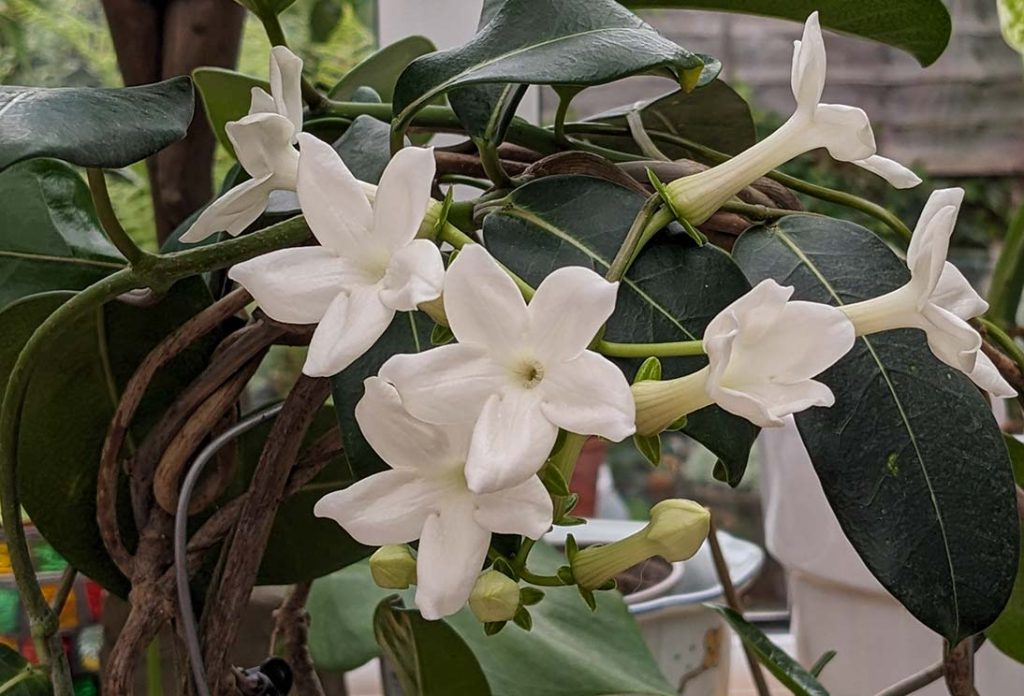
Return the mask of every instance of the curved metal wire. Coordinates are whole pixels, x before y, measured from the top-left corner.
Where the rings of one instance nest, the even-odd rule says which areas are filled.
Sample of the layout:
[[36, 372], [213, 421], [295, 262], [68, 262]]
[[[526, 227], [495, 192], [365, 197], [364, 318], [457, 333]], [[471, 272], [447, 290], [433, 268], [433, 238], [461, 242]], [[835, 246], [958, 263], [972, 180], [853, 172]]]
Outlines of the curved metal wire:
[[210, 696], [190, 591], [187, 564], [187, 533], [188, 509], [193, 492], [208, 462], [226, 445], [236, 438], [264, 422], [275, 417], [283, 408], [283, 402], [265, 408], [245, 418], [215, 438], [197, 455], [182, 484], [178, 499], [174, 523], [174, 556], [176, 587], [183, 632], [194, 682], [199, 696]]

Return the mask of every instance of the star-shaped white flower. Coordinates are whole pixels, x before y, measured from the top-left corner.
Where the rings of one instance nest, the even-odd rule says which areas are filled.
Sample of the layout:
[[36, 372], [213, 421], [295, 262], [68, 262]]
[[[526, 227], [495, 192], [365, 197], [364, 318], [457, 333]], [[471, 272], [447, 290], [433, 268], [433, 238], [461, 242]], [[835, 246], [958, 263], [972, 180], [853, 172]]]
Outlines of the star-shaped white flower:
[[755, 145], [725, 162], [702, 172], [673, 181], [667, 186], [673, 209], [693, 224], [703, 223], [728, 200], [757, 179], [803, 153], [824, 147], [834, 159], [853, 163], [884, 178], [897, 188], [911, 188], [922, 181], [912, 171], [892, 160], [876, 155], [876, 145], [869, 119], [863, 110], [851, 106], [820, 103], [825, 83], [826, 55], [817, 12], [807, 18], [802, 39], [794, 42], [791, 83], [796, 105], [794, 113], [780, 128]]
[[950, 241], [964, 193], [959, 187], [934, 191], [920, 216], [907, 253], [907, 264], [911, 272], [911, 280], [905, 285], [885, 295], [841, 308], [854, 323], [859, 335], [898, 328], [918, 328], [925, 331], [928, 344], [934, 354], [946, 364], [964, 372], [980, 387], [1001, 398], [1013, 397], [1017, 393], [1002, 377], [991, 361], [981, 350], [982, 338], [967, 320], [987, 312], [988, 304], [972, 287], [960, 271], [946, 260]]
[[680, 418], [713, 403], [762, 427], [781, 427], [785, 416], [816, 406], [832, 406], [835, 397], [828, 387], [812, 378], [830, 367], [852, 348], [855, 338], [854, 327], [841, 311], [826, 304], [790, 300], [794, 288], [781, 286], [771, 279], [763, 281], [723, 310], [709, 323], [702, 341], [710, 363], [703, 370], [672, 380], [639, 382], [632, 387], [637, 405], [637, 431], [647, 435], [658, 433]]
[[407, 409], [418, 418], [433, 423], [475, 422], [465, 475], [471, 490], [482, 493], [499, 490], [527, 480], [541, 467], [553, 447], [559, 427], [578, 434], [595, 434], [618, 442], [634, 432], [634, 408], [628, 384], [620, 370], [604, 357], [586, 348], [614, 310], [617, 287], [585, 267], [564, 267], [553, 272], [541, 283], [528, 307], [513, 281], [480, 245], [464, 246], [449, 269], [444, 286], [444, 307], [457, 343], [412, 355], [395, 355], [382, 366], [379, 375], [395, 384]]
[[293, 324], [317, 324], [303, 370], [309, 376], [330, 376], [339, 372], [368, 350], [386, 330], [396, 311], [412, 311], [421, 303], [439, 297], [445, 273], [440, 251], [432, 241], [415, 238], [430, 203], [430, 189], [435, 169], [432, 149], [406, 147], [393, 158], [382, 175], [372, 208], [362, 186], [330, 145], [308, 134], [299, 134], [301, 153], [298, 169], [297, 193], [306, 221], [320, 245], [285, 249], [262, 255], [232, 267], [228, 276], [243, 285], [272, 319]]
[[392, 468], [357, 482], [343, 490], [328, 494], [315, 505], [314, 514], [336, 520], [355, 540], [368, 545], [403, 544], [419, 539], [415, 603], [424, 617], [432, 621], [457, 612], [467, 601], [484, 562], [492, 533], [515, 534], [538, 540], [551, 526], [553, 511], [550, 495], [535, 475], [511, 488], [487, 494], [474, 493], [467, 485], [464, 470], [472, 429], [465, 424], [431, 425], [412, 417], [404, 408], [395, 388], [377, 376], [365, 380], [366, 393], [355, 408], [356, 421], [370, 445]]
[[271, 192], [275, 190], [295, 190], [299, 154], [294, 147], [303, 124], [301, 86], [302, 60], [285, 47], [277, 46], [271, 50], [270, 67], [271, 95], [259, 87], [252, 87], [249, 114], [239, 120], [226, 123], [225, 129], [239, 163], [252, 178], [233, 188], [208, 206], [180, 239], [185, 242], [198, 242], [219, 231], [225, 231], [234, 236], [240, 234], [264, 212]]

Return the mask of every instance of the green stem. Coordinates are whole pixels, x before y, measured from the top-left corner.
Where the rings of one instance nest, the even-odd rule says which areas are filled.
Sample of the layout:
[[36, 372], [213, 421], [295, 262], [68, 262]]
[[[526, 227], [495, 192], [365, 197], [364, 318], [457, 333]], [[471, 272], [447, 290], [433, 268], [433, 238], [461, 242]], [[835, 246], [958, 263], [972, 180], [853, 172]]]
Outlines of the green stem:
[[482, 190], [488, 190], [492, 188], [491, 182], [486, 180], [459, 174], [443, 174], [438, 179], [439, 183], [446, 184], [458, 184], [470, 186]]
[[518, 572], [519, 572], [525, 569], [528, 558], [529, 555], [536, 543], [534, 540], [528, 538], [524, 538], [512, 562], [513, 568]]
[[147, 648], [146, 655], [146, 672], [147, 696], [163, 696], [162, 671], [160, 645], [160, 641], [159, 636], [155, 636]]
[[1015, 362], [1020, 369], [1024, 372], [1024, 351], [1011, 336], [995, 323], [983, 317], [979, 317], [975, 320], [983, 326], [987, 335], [994, 340], [997, 345]]
[[554, 118], [553, 131], [555, 140], [561, 143], [568, 143], [565, 133], [565, 121], [572, 98], [578, 90], [566, 94], [559, 93], [559, 101]]
[[0, 694], [11, 692], [15, 686], [28, 679], [36, 675], [36, 669], [32, 667], [27, 667], [13, 677], [1, 684], [0, 685]]
[[87, 168], [87, 175], [90, 191], [98, 219], [111, 242], [133, 267], [152, 257], [137, 246], [121, 225], [113, 208], [109, 195], [103, 170], [96, 168]]
[[477, 138], [472, 138], [473, 142], [477, 147], [481, 164], [487, 177], [491, 180], [495, 187], [507, 188], [512, 186], [512, 181], [502, 164], [495, 145], [483, 139]]
[[648, 198], [635, 217], [606, 274], [606, 279], [610, 282], [617, 282], [623, 278], [629, 267], [638, 254], [641, 248], [641, 243], [644, 239], [644, 233], [662, 202], [660, 195], [656, 194]]
[[993, 271], [988, 298], [990, 305], [987, 315], [1005, 327], [1014, 325], [1024, 283], [1024, 204], [1017, 211], [1008, 228], [997, 262]]
[[595, 345], [594, 350], [608, 357], [627, 358], [670, 357], [684, 357], [704, 355], [703, 341], [699, 340], [662, 343], [616, 343], [602, 340]]
[[[738, 200], [733, 200], [722, 205], [721, 210], [736, 213], [742, 215], [750, 220], [763, 221], [775, 220], [785, 216], [794, 214], [800, 211], [778, 208], [755, 204], [748, 204]], [[812, 213], [799, 213], [806, 215], [817, 215]]]
[[524, 568], [519, 573], [521, 579], [533, 585], [551, 587], [557, 587], [566, 586], [566, 583], [560, 578], [556, 576], [552, 576], [536, 575]]
[[52, 611], [59, 619], [67, 600], [74, 588], [74, 584], [77, 577], [77, 570], [70, 565], [66, 567], [56, 594], [53, 600], [52, 607]]

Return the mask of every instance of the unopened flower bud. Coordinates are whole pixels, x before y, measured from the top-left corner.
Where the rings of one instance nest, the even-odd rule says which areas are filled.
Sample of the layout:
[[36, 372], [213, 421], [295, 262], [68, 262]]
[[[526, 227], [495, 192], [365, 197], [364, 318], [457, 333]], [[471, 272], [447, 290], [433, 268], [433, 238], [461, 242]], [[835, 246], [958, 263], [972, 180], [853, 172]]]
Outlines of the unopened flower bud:
[[383, 545], [369, 559], [370, 571], [375, 584], [384, 589], [406, 589], [411, 585], [415, 584], [417, 579], [416, 570], [416, 561], [407, 545]]
[[469, 598], [469, 607], [478, 620], [484, 623], [508, 621], [513, 619], [520, 605], [520, 589], [517, 582], [505, 575], [495, 570], [488, 570], [479, 576]]
[[708, 534], [710, 522], [710, 515], [707, 509], [693, 501], [678, 499], [669, 499], [656, 504], [651, 510], [651, 520], [643, 529], [619, 541], [606, 545], [589, 547], [578, 552], [572, 560], [572, 572], [579, 586], [588, 590], [597, 589], [622, 572], [654, 556], [660, 556], [671, 563], [691, 558], [700, 548]]

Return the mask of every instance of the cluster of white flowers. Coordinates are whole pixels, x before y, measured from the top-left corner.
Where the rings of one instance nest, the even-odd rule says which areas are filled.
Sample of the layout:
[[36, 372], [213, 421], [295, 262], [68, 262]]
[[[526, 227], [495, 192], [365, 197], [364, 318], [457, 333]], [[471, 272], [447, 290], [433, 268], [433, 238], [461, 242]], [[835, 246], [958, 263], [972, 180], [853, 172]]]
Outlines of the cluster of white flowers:
[[[316, 325], [303, 372], [317, 377], [337, 374], [369, 349], [385, 331], [395, 314], [441, 298], [456, 343], [389, 359], [366, 384], [354, 414], [364, 437], [391, 468], [320, 499], [315, 514], [334, 519], [360, 542], [375, 546], [418, 542], [416, 604], [428, 620], [447, 616], [465, 605], [486, 557], [492, 532], [539, 538], [552, 523], [553, 505], [537, 474], [549, 456], [560, 430], [619, 441], [635, 433], [656, 434], [684, 415], [713, 403], [762, 427], [779, 426], [786, 415], [835, 402], [830, 388], [812, 379], [848, 353], [859, 335], [902, 327], [922, 328], [935, 355], [999, 397], [1015, 393], [980, 350], [981, 338], [966, 321], [988, 307], [945, 257], [962, 195], [958, 188], [934, 192], [915, 231], [907, 259], [913, 277], [907, 285], [885, 296], [841, 307], [791, 300], [793, 290], [767, 279], [717, 314], [702, 338], [709, 366], [679, 379], [629, 384], [615, 364], [588, 348], [614, 310], [618, 286], [584, 267], [562, 267], [545, 278], [528, 304], [514, 282], [481, 245], [463, 246], [446, 271], [436, 243], [416, 237], [429, 207], [435, 160], [430, 149], [405, 147], [391, 160], [377, 188], [357, 181], [330, 145], [301, 132], [300, 61], [285, 48], [275, 48], [271, 60], [271, 95], [255, 88], [249, 115], [227, 127], [239, 161], [252, 178], [213, 203], [183, 238], [194, 242], [222, 229], [237, 235], [261, 214], [271, 189], [294, 189], [317, 245], [279, 250], [237, 265], [229, 272], [274, 320]], [[918, 179], [900, 165], [876, 156], [870, 125], [859, 108], [818, 104], [824, 81], [824, 49], [816, 14], [810, 17], [794, 54], [793, 87], [798, 111], [778, 132], [727, 163], [671, 184], [678, 210], [688, 210], [698, 222], [745, 185], [796, 154], [817, 147], [879, 173], [899, 185], [913, 185]]]

